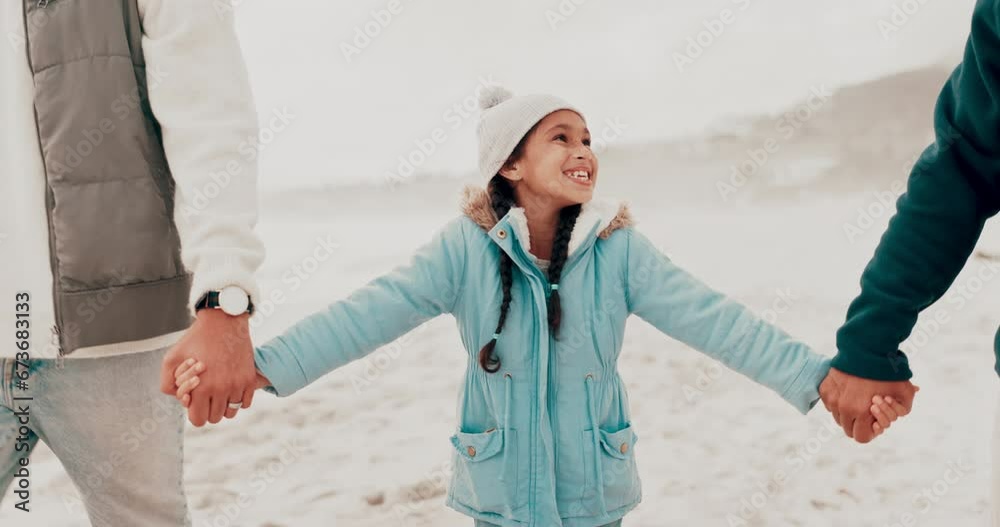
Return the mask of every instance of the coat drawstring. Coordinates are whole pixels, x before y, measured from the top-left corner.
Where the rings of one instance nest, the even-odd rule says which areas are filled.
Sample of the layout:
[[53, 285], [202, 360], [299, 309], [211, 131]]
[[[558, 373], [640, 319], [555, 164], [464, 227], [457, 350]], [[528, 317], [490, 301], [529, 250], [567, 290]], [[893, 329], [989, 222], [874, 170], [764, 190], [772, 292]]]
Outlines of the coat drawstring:
[[594, 403], [594, 399], [592, 388], [594, 381], [594, 374], [588, 373], [585, 378], [588, 417], [592, 430], [592, 436], [595, 468], [597, 475], [596, 490], [600, 505], [602, 517], [607, 515], [607, 507], [604, 494], [604, 482], [602, 465], [600, 437], [600, 430], [595, 416]]
[[508, 465], [507, 460], [507, 455], [511, 447], [507, 442], [510, 441], [509, 430], [511, 401], [512, 393], [512, 376], [509, 372], [504, 374], [505, 393], [504, 420], [502, 427], [503, 452], [502, 461], [502, 466], [499, 478], [500, 481], [505, 481], [505, 477]]

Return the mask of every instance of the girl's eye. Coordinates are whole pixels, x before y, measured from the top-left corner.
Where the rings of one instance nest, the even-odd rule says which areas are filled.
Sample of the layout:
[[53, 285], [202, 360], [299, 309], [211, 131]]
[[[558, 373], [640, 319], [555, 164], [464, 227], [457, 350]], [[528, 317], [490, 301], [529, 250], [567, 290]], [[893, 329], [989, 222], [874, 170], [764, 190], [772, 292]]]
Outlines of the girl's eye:
[[591, 145], [591, 139], [589, 138], [583, 140], [583, 144], [586, 146], [590, 147]]
[[554, 139], [556, 140], [567, 141], [567, 138], [565, 134], [558, 134]]

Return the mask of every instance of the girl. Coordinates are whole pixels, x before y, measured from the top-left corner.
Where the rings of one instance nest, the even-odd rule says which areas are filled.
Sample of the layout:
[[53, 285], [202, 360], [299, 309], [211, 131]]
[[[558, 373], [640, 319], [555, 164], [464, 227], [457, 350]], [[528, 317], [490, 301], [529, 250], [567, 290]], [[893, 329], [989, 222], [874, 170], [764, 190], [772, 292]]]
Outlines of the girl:
[[[301, 321], [254, 351], [261, 389], [286, 397], [331, 371], [376, 350], [433, 317], [446, 313], [455, 316], [468, 359], [456, 433], [451, 437], [453, 473], [445, 504], [486, 526], [577, 527], [614, 526], [641, 501], [641, 492], [634, 452], [636, 441], [625, 386], [616, 369], [628, 316], [635, 313], [665, 333], [713, 357], [775, 392], [804, 414], [819, 400], [818, 387], [830, 368], [828, 360], [678, 268], [635, 228], [626, 206], [592, 199], [599, 167], [582, 114], [561, 99], [545, 95], [515, 97], [500, 87], [483, 93], [478, 131], [481, 173], [489, 182], [486, 190], [466, 189], [462, 215], [448, 224], [410, 262]], [[178, 397], [186, 406], [203, 368], [186, 362], [177, 370]], [[904, 411], [884, 403], [876, 426], [879, 432]]]

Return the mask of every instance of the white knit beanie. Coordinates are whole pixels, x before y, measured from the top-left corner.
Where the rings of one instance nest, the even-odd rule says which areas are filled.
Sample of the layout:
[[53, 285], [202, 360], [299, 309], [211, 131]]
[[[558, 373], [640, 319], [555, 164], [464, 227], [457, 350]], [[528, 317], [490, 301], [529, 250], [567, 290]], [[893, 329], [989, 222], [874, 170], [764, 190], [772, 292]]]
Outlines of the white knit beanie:
[[481, 110], [477, 132], [479, 144], [479, 168], [481, 173], [488, 180], [497, 174], [517, 145], [529, 130], [547, 115], [559, 110], [571, 110], [583, 116], [581, 112], [565, 101], [554, 96], [541, 94], [535, 95], [514, 96], [512, 92], [500, 86], [487, 86], [480, 94], [479, 103]]

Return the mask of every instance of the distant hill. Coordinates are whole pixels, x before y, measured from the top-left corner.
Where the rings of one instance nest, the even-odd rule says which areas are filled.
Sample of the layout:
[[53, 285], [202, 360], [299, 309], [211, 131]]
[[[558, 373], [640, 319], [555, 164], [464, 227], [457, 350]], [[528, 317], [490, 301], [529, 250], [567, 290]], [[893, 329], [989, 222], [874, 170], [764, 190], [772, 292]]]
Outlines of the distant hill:
[[[805, 101], [796, 102], [777, 114], [728, 121], [700, 135], [667, 142], [615, 145], [600, 154], [599, 194], [627, 199], [633, 203], [657, 207], [673, 203], [785, 200], [800, 196], [888, 189], [895, 180], [905, 181], [915, 156], [932, 141], [932, 117], [936, 98], [951, 69], [930, 67], [896, 74], [835, 90], [831, 98], [815, 111], [806, 111]], [[442, 200], [431, 205], [454, 208], [462, 185], [486, 183], [473, 172], [466, 174], [421, 174], [391, 188], [378, 184], [281, 192], [272, 198], [293, 203], [313, 203], [347, 208], [391, 207], [395, 210], [426, 207], [429, 200]], [[749, 175], [741, 185], [733, 185], [734, 167]], [[777, 151], [760, 158], [770, 138]], [[719, 191], [728, 186], [733, 192]]]
[[[639, 166], [643, 183], [640, 199], [656, 188], [692, 199], [720, 199], [717, 182], [732, 183], [733, 166], [740, 168], [742, 174], [752, 174], [730, 199], [768, 199], [800, 194], [887, 188], [892, 181], [906, 176], [912, 160], [932, 139], [932, 119], [935, 100], [951, 71], [937, 66], [896, 74], [835, 90], [831, 99], [813, 111], [801, 100], [777, 114], [726, 122], [726, 131], [708, 132], [703, 136], [665, 143], [623, 146], [610, 150], [601, 158], [604, 170], [621, 168], [630, 173]], [[608, 186], [619, 186], [620, 192], [628, 192], [632, 178], [625, 177], [620, 184], [607, 180]], [[776, 153], [762, 152], [769, 139], [774, 140]]]

